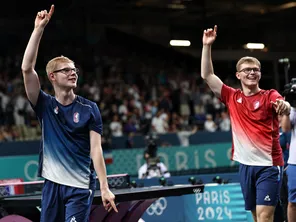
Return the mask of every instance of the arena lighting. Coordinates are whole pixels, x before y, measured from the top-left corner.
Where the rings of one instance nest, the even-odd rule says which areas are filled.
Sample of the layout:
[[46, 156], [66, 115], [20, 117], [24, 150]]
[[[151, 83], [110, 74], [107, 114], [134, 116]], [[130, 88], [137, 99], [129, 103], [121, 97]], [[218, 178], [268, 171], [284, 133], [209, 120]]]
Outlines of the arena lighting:
[[187, 47], [191, 45], [191, 42], [188, 40], [170, 40], [170, 45], [173, 46], [180, 46]]
[[262, 43], [247, 43], [245, 46], [245, 48], [250, 49], [264, 49], [265, 47], [266, 46]]
[[282, 58], [278, 60], [279, 62], [280, 63], [285, 64], [289, 64], [289, 58]]

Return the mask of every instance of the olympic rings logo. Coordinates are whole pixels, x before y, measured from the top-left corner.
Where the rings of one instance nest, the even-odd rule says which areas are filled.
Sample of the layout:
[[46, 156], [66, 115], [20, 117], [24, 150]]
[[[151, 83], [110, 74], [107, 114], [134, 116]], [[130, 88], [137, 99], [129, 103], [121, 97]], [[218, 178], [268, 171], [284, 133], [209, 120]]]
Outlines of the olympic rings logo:
[[200, 193], [201, 193], [201, 189], [199, 188], [195, 188], [197, 189], [193, 189], [193, 193], [197, 194]]
[[164, 211], [167, 207], [167, 200], [163, 197], [156, 200], [153, 204], [152, 203], [148, 209], [147, 207], [146, 213], [151, 216], [153, 215], [157, 215], [158, 216], [162, 215]]
[[108, 178], [108, 183], [111, 187], [120, 186], [125, 182], [125, 179], [122, 177], [110, 177], [112, 178]]

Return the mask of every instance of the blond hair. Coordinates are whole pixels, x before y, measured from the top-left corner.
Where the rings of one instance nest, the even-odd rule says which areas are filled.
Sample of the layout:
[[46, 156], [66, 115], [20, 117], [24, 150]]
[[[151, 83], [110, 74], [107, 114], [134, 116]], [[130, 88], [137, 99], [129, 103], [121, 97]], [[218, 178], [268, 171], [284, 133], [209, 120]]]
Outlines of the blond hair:
[[73, 61], [67, 57], [63, 56], [58, 56], [60, 57], [56, 57], [52, 59], [47, 63], [46, 67], [46, 71], [47, 75], [51, 73], [57, 69], [58, 64], [63, 63], [73, 63], [74, 65], [74, 61]]
[[258, 59], [257, 59], [253, 57], [245, 56], [247, 57], [243, 57], [237, 62], [236, 66], [236, 70], [239, 71], [240, 71], [240, 66], [245, 63], [252, 63], [258, 65], [259, 69], [261, 69], [261, 64]]

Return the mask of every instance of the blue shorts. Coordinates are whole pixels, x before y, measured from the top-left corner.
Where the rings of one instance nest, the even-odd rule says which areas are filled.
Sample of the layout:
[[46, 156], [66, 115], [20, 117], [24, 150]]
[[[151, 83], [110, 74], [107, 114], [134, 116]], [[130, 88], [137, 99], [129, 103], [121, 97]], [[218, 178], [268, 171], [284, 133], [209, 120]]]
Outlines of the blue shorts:
[[245, 210], [254, 210], [257, 205], [274, 206], [278, 204], [280, 197], [280, 191], [282, 182], [283, 174], [283, 167], [277, 166], [251, 166], [240, 164], [239, 168], [240, 180], [241, 187], [245, 202]]
[[89, 222], [89, 216], [93, 198], [94, 196], [94, 190], [84, 189], [78, 188], [62, 185], [52, 182], [48, 180], [45, 180], [44, 185], [42, 192], [41, 211], [41, 222], [54, 222], [58, 221], [73, 222]]
[[292, 203], [296, 203], [296, 165], [288, 164], [288, 166], [286, 172], [288, 179], [287, 185], [288, 187], [288, 201]]

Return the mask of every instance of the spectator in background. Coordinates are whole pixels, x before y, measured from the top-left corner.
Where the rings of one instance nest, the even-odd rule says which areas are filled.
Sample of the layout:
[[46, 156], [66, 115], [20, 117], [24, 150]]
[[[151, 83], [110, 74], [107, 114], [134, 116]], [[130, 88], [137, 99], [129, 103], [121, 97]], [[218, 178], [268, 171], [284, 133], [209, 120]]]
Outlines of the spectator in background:
[[137, 131], [137, 129], [133, 121], [133, 118], [132, 117], [128, 117], [128, 119], [124, 127], [124, 133], [128, 135], [131, 133], [136, 133]]
[[170, 125], [173, 125], [177, 128], [175, 129], [179, 129], [181, 126], [183, 122], [182, 118], [177, 114], [179, 113], [173, 112], [171, 115], [170, 121]]
[[111, 108], [108, 115], [108, 120], [113, 119], [114, 116], [117, 115], [118, 115], [118, 108], [116, 104], [111, 104]]
[[1, 137], [1, 141], [6, 142], [10, 142], [14, 140], [15, 139], [15, 135], [13, 131], [12, 132], [12, 127], [9, 125], [5, 125], [7, 126], [1, 126], [0, 131]]
[[230, 131], [231, 127], [231, 123], [228, 115], [227, 112], [223, 111], [222, 113], [221, 111], [221, 117], [219, 123], [219, 128], [220, 130], [225, 132], [226, 131]]
[[183, 82], [182, 86], [181, 84], [180, 96], [179, 102], [180, 100], [180, 114], [182, 117], [185, 116], [189, 116], [190, 114], [190, 105], [189, 107], [191, 97], [190, 96], [189, 85], [187, 83], [189, 82]]
[[194, 113], [195, 115], [204, 114], [205, 112], [204, 106], [203, 106], [201, 98], [202, 94], [201, 96], [200, 88], [196, 86], [194, 86], [194, 88], [191, 94], [191, 98], [193, 102], [193, 107]]
[[220, 113], [222, 111], [222, 107], [223, 105], [220, 100], [216, 97], [213, 97], [212, 100], [212, 102], [215, 114]]
[[125, 98], [120, 106], [119, 105], [118, 112], [120, 116], [123, 121], [127, 121], [128, 109], [128, 100], [126, 99]]
[[[151, 129], [151, 121], [159, 109], [165, 109], [168, 116], [172, 116], [174, 112], [181, 116], [178, 124], [174, 121], [169, 120], [166, 132], [178, 132], [181, 128], [192, 128], [195, 122], [201, 130], [204, 128], [205, 114], [211, 114], [218, 127], [221, 108], [221, 102], [215, 98], [207, 86], [195, 76], [196, 70], [201, 68], [187, 66], [187, 58], [183, 57], [183, 61], [179, 63], [180, 59], [175, 60], [174, 55], [160, 55], [156, 57], [147, 56], [149, 52], [149, 46], [144, 44], [140, 51], [138, 47], [131, 49], [124, 46], [118, 47], [115, 40], [112, 44], [108, 44], [108, 38], [99, 40], [105, 46], [96, 48], [93, 44], [90, 45], [86, 44], [82, 47], [68, 47], [64, 44], [68, 39], [63, 40], [61, 35], [59, 41], [55, 41], [55, 47], [49, 47], [52, 53], [56, 56], [60, 49], [67, 50], [67, 54], [73, 55], [81, 61], [81, 66], [76, 64], [80, 71], [77, 90], [78, 94], [83, 95], [87, 98], [96, 102], [100, 108], [104, 123], [107, 127], [103, 128], [105, 137], [112, 135], [109, 125], [115, 114], [119, 114], [119, 119], [122, 124], [123, 128], [129, 117], [132, 116], [134, 125], [137, 129], [136, 134], [145, 134]], [[0, 93], [2, 99], [3, 111], [5, 113], [9, 98], [15, 98], [17, 85], [22, 80], [19, 77], [19, 65], [22, 57], [20, 53], [9, 50], [16, 55], [7, 55], [0, 57], [0, 84], [3, 88], [3, 93]], [[12, 99], [7, 111], [8, 116], [3, 113], [2, 124], [14, 124], [15, 114], [17, 114], [15, 100], [16, 99]], [[53, 94], [53, 90], [42, 67], [42, 71], [38, 71], [40, 79], [41, 87], [46, 93]], [[27, 115], [24, 120], [29, 126], [36, 127], [36, 119], [32, 121], [32, 115]], [[43, 54], [39, 56], [46, 58], [47, 55]], [[40, 53], [47, 51], [43, 49]]]
[[152, 102], [151, 100], [149, 101], [145, 104], [144, 105], [144, 118], [147, 119], [151, 120], [153, 116], [152, 111]]
[[112, 136], [117, 137], [119, 137], [123, 135], [122, 126], [121, 122], [119, 121], [119, 117], [118, 115], [114, 115], [113, 118], [112, 122], [110, 124], [110, 128]]
[[91, 95], [93, 101], [97, 103], [98, 102], [100, 101], [100, 90], [99, 85], [97, 81], [92, 81], [94, 82], [91, 82], [89, 90], [89, 94]]
[[170, 112], [171, 110], [172, 105], [171, 103], [169, 90], [163, 88], [162, 94], [159, 100], [158, 109], [160, 110], [164, 110], [164, 112]]
[[154, 100], [153, 99], [151, 106], [151, 110], [152, 116], [155, 116], [157, 113], [159, 109], [158, 108], [158, 101]]
[[0, 118], [1, 124], [2, 126], [5, 122], [5, 119], [8, 117], [5, 117], [6, 109], [8, 102], [9, 104], [10, 98], [7, 94], [5, 88], [5, 86], [1, 86], [0, 89], [0, 113], [1, 117]]
[[213, 119], [212, 115], [211, 114], [207, 114], [206, 117], [206, 121], [204, 123], [204, 130], [210, 132], [215, 132], [217, 130], [217, 126]]
[[157, 112], [156, 117], [155, 115], [152, 119], [151, 127], [152, 125], [152, 132], [154, 132], [159, 134], [163, 134], [167, 132], [168, 130], [168, 124], [167, 119], [162, 116], [164, 114], [163, 110], [161, 110]]
[[25, 118], [27, 114], [28, 108], [30, 106], [27, 99], [25, 97], [22, 91], [19, 91], [14, 99], [14, 110], [13, 114], [14, 114], [15, 125], [25, 125]]
[[15, 123], [14, 115], [15, 105], [15, 100], [12, 95], [11, 97], [10, 95], [8, 103], [6, 104], [5, 115], [6, 119], [5, 117], [5, 123], [3, 124], [8, 125], [14, 125]]
[[189, 141], [189, 137], [197, 132], [198, 127], [196, 126], [195, 125], [192, 129], [189, 127], [188, 127], [177, 132], [178, 137], [180, 141], [180, 145], [184, 147], [188, 147], [190, 145]]

